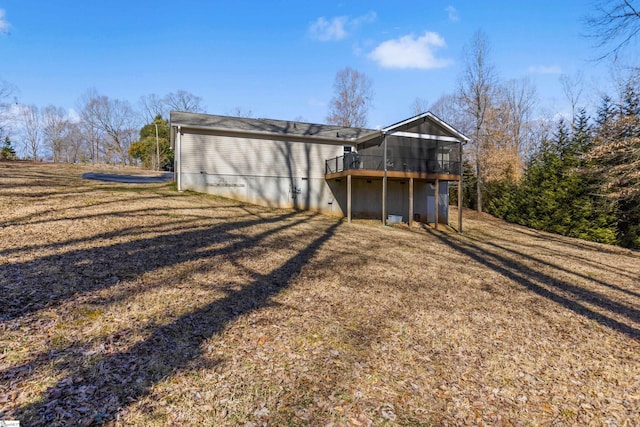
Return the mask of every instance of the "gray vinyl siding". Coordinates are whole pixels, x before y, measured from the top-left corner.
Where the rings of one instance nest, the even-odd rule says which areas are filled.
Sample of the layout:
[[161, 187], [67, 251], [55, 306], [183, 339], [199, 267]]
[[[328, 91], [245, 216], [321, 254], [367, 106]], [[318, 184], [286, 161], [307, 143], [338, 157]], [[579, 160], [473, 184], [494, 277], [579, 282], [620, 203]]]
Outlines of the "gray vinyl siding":
[[277, 140], [223, 135], [199, 132], [195, 133], [185, 130], [181, 139], [181, 176], [183, 189], [209, 193], [271, 207], [306, 209], [315, 210], [340, 215], [345, 214], [341, 210], [324, 178], [325, 174], [324, 160], [341, 155], [344, 147], [340, 144]]
[[184, 173], [204, 173], [216, 175], [227, 175], [273, 177], [291, 177], [324, 178], [325, 173], [324, 160], [342, 155], [342, 145], [338, 145], [293, 141], [283, 141], [273, 140], [185, 133], [182, 138], [182, 169]]

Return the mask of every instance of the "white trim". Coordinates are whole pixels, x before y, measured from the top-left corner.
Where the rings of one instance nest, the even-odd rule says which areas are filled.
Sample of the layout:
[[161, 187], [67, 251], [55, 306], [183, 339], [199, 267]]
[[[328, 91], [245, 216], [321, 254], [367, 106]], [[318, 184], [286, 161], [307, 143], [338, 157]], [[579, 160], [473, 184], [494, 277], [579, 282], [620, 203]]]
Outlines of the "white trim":
[[389, 126], [382, 129], [384, 131], [388, 131], [397, 127], [399, 127], [428, 116], [433, 116], [431, 113], [427, 112], [421, 114], [404, 120], [395, 124]]
[[429, 112], [428, 111], [429, 116], [435, 121], [442, 126], [454, 133], [458, 135], [465, 141], [469, 141], [470, 139], [447, 123], [443, 121], [436, 116]]
[[421, 119], [427, 117], [454, 134], [459, 136], [465, 142], [471, 140], [466, 136], [458, 131], [450, 125], [440, 119], [431, 112], [426, 112], [421, 114], [405, 120], [382, 129], [385, 132], [390, 132], [394, 129]]
[[393, 136], [407, 137], [419, 139], [424, 139], [442, 141], [460, 143], [460, 138], [448, 136], [435, 135], [429, 134], [424, 134], [411, 132], [401, 131], [391, 131], [386, 134]]
[[176, 149], [174, 155], [174, 161], [175, 165], [177, 189], [180, 193], [182, 190], [182, 180], [181, 176], [182, 172], [181, 163], [181, 150], [182, 146], [181, 141], [181, 126], [177, 126], [176, 141]]

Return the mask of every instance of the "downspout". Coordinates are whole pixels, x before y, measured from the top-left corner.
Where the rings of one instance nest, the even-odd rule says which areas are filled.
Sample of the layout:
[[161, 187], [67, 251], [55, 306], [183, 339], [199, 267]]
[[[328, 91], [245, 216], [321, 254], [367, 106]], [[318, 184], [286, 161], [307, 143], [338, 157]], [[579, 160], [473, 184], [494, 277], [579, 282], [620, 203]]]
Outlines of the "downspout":
[[459, 171], [458, 192], [458, 233], [462, 234], [463, 230], [462, 229], [462, 215], [463, 191], [463, 144], [460, 140], [459, 153], [459, 163], [460, 167]]
[[176, 151], [174, 159], [177, 186], [177, 190], [182, 193], [182, 189], [181, 164], [181, 127], [179, 126], [177, 127], [176, 144]]
[[383, 146], [384, 152], [383, 157], [384, 169], [383, 180], [382, 187], [383, 185], [382, 198], [382, 221], [383, 225], [387, 226], [387, 135], [385, 131], [383, 134]]

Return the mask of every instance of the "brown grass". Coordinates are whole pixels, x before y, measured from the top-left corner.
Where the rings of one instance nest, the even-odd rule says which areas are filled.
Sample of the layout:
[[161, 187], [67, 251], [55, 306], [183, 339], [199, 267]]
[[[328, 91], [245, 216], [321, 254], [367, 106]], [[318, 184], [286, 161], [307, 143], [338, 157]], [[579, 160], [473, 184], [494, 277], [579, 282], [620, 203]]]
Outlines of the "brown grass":
[[204, 195], [175, 192], [170, 184], [148, 185], [101, 183], [79, 178], [88, 169], [77, 166], [0, 163], [0, 420], [19, 419], [23, 425], [247, 425], [637, 425], [640, 412], [640, 254], [615, 247], [595, 244], [526, 229], [465, 211], [465, 233], [381, 226], [367, 221], [349, 225], [327, 216], [268, 209]]

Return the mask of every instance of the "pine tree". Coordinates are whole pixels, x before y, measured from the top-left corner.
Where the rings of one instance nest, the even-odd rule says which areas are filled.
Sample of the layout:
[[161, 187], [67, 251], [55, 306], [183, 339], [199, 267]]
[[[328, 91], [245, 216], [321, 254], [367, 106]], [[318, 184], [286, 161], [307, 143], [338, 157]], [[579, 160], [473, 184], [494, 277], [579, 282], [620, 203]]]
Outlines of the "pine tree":
[[599, 190], [609, 201], [615, 212], [618, 241], [621, 245], [628, 247], [640, 247], [640, 100], [634, 85], [626, 84], [621, 104], [616, 109], [612, 108], [610, 102], [605, 102], [604, 98], [598, 113], [597, 128], [593, 146], [589, 153], [593, 166], [594, 172], [602, 177]]
[[5, 160], [15, 160], [16, 158], [16, 153], [13, 147], [12, 146], [9, 136], [6, 136], [3, 145], [2, 149], [0, 151], [0, 159]]
[[505, 219], [534, 228], [570, 236], [607, 243], [614, 243], [616, 236], [613, 226], [611, 211], [600, 208], [590, 189], [593, 175], [585, 172], [587, 158], [585, 154], [591, 145], [591, 133], [586, 113], [582, 109], [576, 117], [572, 135], [563, 120], [559, 122], [553, 138], [544, 142], [527, 166], [524, 178], [515, 189], [505, 189], [502, 196], [494, 202], [494, 207]]
[[572, 137], [572, 150], [573, 159], [564, 163], [566, 174], [565, 182], [569, 190], [566, 202], [572, 219], [571, 226], [567, 234], [574, 237], [605, 243], [616, 243], [615, 220], [610, 204], [600, 197], [592, 190], [598, 187], [601, 178], [598, 174], [594, 174], [591, 163], [587, 155], [593, 144], [592, 128], [589, 124], [589, 118], [584, 109], [580, 109], [578, 113], [573, 127], [574, 131]]

